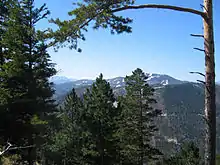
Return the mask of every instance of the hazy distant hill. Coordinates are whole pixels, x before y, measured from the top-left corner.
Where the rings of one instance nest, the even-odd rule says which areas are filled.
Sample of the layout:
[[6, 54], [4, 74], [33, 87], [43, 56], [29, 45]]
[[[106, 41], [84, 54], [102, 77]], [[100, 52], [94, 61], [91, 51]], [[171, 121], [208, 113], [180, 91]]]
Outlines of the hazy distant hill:
[[54, 84], [59, 84], [69, 82], [76, 81], [76, 79], [69, 78], [64, 76], [53, 76], [48, 80], [50, 81], [56, 83]]

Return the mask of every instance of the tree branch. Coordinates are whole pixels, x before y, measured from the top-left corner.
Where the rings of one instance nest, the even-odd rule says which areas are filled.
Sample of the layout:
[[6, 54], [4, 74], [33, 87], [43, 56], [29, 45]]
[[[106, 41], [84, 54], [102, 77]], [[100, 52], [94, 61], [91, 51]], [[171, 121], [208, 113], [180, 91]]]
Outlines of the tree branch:
[[204, 77], [205, 77], [205, 74], [204, 74], [200, 72], [190, 72], [188, 73], [194, 74], [198, 74]]
[[9, 148], [9, 150], [14, 150], [21, 149], [34, 148], [35, 146], [36, 145], [32, 145], [28, 146], [23, 146], [17, 147]]
[[196, 81], [205, 85], [205, 82], [201, 80], [198, 80]]
[[199, 51], [205, 52], [205, 50], [204, 49], [196, 48], [192, 48]]
[[117, 12], [126, 10], [131, 9], [136, 9], [151, 8], [166, 9], [178, 11], [190, 13], [202, 16], [205, 19], [207, 19], [207, 17], [205, 13], [205, 12], [189, 8], [174, 6], [170, 5], [154, 4], [142, 4], [144, 5], [132, 6], [125, 6], [120, 8], [114, 9], [113, 8], [112, 12]]
[[202, 9], [204, 9], [207, 13], [207, 10], [205, 6], [201, 4], [200, 5]]
[[4, 149], [2, 150], [4, 151], [0, 151], [0, 155], [2, 155], [9, 150], [9, 148], [13, 145], [8, 142], [7, 143], [8, 146]]
[[10, 150], [14, 150], [21, 149], [32, 148], [36, 146], [34, 145], [26, 146], [12, 147], [13, 145], [11, 143], [7, 142], [7, 146], [3, 147], [3, 151], [0, 151], [0, 156], [1, 156], [6, 152]]
[[204, 35], [196, 34], [190, 34], [191, 36], [196, 37], [200, 37], [204, 38]]
[[87, 20], [81, 25], [79, 27], [80, 29], [86, 26], [95, 18], [103, 12], [105, 10], [102, 10], [98, 12], [93, 16]]
[[[114, 12], [112, 13], [117, 12], [129, 9], [135, 9], [150, 8], [154, 8], [167, 9], [174, 10], [178, 11], [187, 12], [199, 15], [203, 17], [206, 17], [206, 14], [204, 12], [189, 8], [180, 7], [176, 6], [166, 5], [150, 4], [143, 4], [145, 5], [131, 6], [126, 6], [112, 10], [110, 11], [112, 12]], [[104, 10], [101, 10], [98, 12], [93, 16], [81, 25], [80, 24], [80, 28], [83, 28], [84, 27], [96, 17], [101, 14]], [[192, 36], [194, 35], [192, 34], [191, 34]]]

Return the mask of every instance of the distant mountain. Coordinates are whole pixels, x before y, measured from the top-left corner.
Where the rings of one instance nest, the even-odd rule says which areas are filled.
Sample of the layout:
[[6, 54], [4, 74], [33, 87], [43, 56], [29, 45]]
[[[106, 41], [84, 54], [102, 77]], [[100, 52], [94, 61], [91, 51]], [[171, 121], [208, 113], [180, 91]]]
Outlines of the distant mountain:
[[107, 80], [110, 84], [112, 88], [115, 88], [124, 87], [125, 85], [124, 77], [115, 77], [117, 78], [107, 79]]
[[[70, 79], [66, 77], [62, 77], [58, 76], [54, 78], [51, 80], [55, 82], [56, 95], [63, 95], [65, 94], [73, 88], [80, 88], [90, 86], [96, 81], [94, 80], [87, 79], [75, 80], [75, 81]], [[185, 81], [178, 80], [172, 77], [167, 75], [155, 74], [147, 74], [148, 76], [147, 82], [151, 85], [154, 86], [163, 86], [175, 84], [179, 84], [186, 83]], [[110, 84], [112, 88], [118, 88], [125, 87], [125, 84], [124, 77], [117, 77], [115, 78], [107, 79], [107, 80]]]
[[148, 84], [153, 85], [158, 84], [166, 86], [165, 85], [179, 84], [186, 83], [186, 81], [184, 81], [178, 80], [170, 76], [163, 74], [147, 74], [149, 78], [147, 80]]
[[60, 84], [68, 82], [76, 81], [76, 79], [68, 78], [64, 76], [54, 76], [52, 77], [48, 80], [56, 84]]

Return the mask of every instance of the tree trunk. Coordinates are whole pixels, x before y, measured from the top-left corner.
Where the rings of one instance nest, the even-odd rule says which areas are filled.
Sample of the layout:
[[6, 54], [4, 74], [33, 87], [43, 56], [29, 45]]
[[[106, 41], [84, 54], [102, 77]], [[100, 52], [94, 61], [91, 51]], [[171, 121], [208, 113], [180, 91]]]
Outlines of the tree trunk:
[[216, 147], [216, 118], [215, 89], [215, 70], [214, 49], [214, 44], [213, 23], [213, 7], [212, 0], [204, 0], [204, 11], [207, 15], [207, 19], [204, 19], [204, 40], [205, 60], [205, 67], [206, 71], [205, 78], [205, 86], [206, 84], [205, 91], [205, 115], [207, 122], [206, 134], [205, 143], [205, 165], [215, 165]]
[[143, 165], [144, 163], [144, 141], [143, 134], [144, 136], [143, 129], [143, 104], [142, 106], [143, 98], [143, 89], [141, 89], [140, 92], [140, 99], [139, 97], [140, 101], [140, 126], [139, 130], [140, 128], [141, 138], [140, 136], [141, 145], [140, 150], [141, 148], [141, 154], [140, 163], [138, 164]]

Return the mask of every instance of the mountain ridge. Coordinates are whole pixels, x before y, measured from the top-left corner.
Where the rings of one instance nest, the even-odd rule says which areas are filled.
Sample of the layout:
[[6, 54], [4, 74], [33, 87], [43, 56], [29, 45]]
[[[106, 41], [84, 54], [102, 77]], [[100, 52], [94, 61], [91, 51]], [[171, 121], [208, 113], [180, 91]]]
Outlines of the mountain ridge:
[[[55, 95], [64, 95], [68, 93], [72, 88], [80, 88], [90, 86], [95, 82], [95, 80], [89, 79], [73, 80], [69, 80], [71, 79], [61, 77], [61, 81], [59, 78], [52, 79], [54, 83], [54, 87], [56, 90]], [[159, 87], [159, 88], [163, 86], [175, 84], [180, 84], [188, 82], [176, 79], [168, 75], [164, 74], [146, 73], [147, 77], [148, 75], [147, 83], [150, 85]], [[108, 79], [105, 80], [108, 82], [109, 82], [112, 88], [118, 88], [125, 87], [125, 83], [124, 78], [126, 77], [119, 76], [114, 78]]]
[[[148, 78], [147, 80], [149, 84], [152, 84], [159, 83], [159, 80], [162, 80], [162, 79], [170, 81], [174, 81], [176, 82], [171, 84], [174, 84], [182, 82], [187, 82], [189, 81], [181, 80], [180, 80], [166, 74], [147, 73], [146, 72], [146, 76], [148, 76]], [[90, 82], [95, 82], [95, 79], [73, 79], [66, 76], [53, 76], [50, 80], [50, 81], [56, 83], [54, 84], [59, 84], [69, 82], [79, 83], [80, 82], [85, 84], [89, 82], [90, 85], [92, 83]], [[118, 76], [116, 77], [105, 79], [109, 82], [117, 81], [115, 80], [118, 79], [122, 81], [126, 76]], [[161, 81], [161, 84], [166, 84], [166, 81], [163, 82]]]

